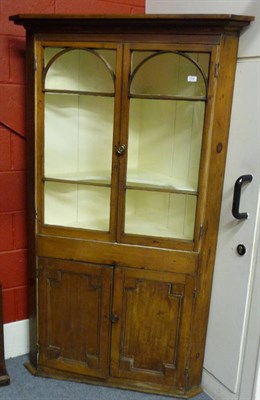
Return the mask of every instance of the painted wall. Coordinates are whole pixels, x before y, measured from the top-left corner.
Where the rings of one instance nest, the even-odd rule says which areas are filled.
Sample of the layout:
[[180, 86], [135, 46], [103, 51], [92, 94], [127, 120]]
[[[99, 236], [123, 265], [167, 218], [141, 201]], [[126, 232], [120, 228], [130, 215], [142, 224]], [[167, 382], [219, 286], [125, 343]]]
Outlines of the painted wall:
[[245, 30], [239, 40], [239, 46], [238, 57], [258, 57], [260, 49], [259, 20], [259, 9], [260, 5], [259, 0], [186, 0], [188, 1], [180, 0], [146, 0], [146, 13], [173, 14], [188, 14], [186, 13], [195, 14], [230, 14], [253, 15], [256, 17], [255, 22], [250, 24], [250, 27]]
[[8, 20], [10, 15], [24, 13], [68, 13], [81, 14], [86, 13], [99, 14], [144, 14], [144, 0], [76, 0], [72, 1], [60, 0], [0, 0], [0, 7], [0, 281], [3, 287], [3, 312], [4, 324], [25, 319], [29, 316], [27, 297], [28, 284], [27, 269], [25, 195], [25, 159], [26, 145], [25, 112], [25, 33], [22, 27], [16, 26]]

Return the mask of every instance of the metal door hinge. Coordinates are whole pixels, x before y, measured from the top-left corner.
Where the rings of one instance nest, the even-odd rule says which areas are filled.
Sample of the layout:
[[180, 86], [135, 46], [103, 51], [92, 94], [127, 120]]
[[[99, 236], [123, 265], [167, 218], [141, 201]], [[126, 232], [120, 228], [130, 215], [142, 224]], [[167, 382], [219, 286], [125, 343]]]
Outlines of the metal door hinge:
[[187, 389], [189, 382], [189, 368], [185, 368], [184, 373], [184, 378], [185, 386]]
[[39, 361], [39, 352], [40, 348], [39, 350], [40, 347], [38, 341], [36, 344], [36, 353], [37, 365]]
[[215, 66], [214, 77], [217, 78], [219, 74], [219, 63], [216, 63]]
[[38, 213], [36, 209], [35, 208], [34, 213], [35, 221], [37, 221]]
[[38, 64], [37, 59], [34, 59], [34, 69], [36, 72], [38, 68]]
[[199, 234], [199, 239], [201, 240], [203, 238], [204, 234], [204, 229], [203, 224], [200, 225]]
[[197, 298], [198, 292], [197, 288], [196, 287], [193, 291], [192, 298], [193, 304], [195, 304]]
[[199, 240], [204, 239], [206, 235], [208, 226], [208, 225], [207, 221], [206, 223], [200, 225], [199, 232]]

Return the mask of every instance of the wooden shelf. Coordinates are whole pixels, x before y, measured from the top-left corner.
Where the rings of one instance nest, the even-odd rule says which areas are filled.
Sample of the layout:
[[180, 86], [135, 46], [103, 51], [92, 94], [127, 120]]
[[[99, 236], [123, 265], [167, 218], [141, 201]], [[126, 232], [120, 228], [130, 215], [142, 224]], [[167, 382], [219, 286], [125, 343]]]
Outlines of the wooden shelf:
[[46, 182], [67, 183], [78, 184], [92, 186], [94, 186], [111, 187], [110, 180], [108, 176], [100, 176], [96, 175], [98, 176], [89, 176], [82, 178], [78, 176], [73, 176], [75, 177], [70, 176], [66, 177], [44, 177], [42, 181]]
[[53, 89], [46, 88], [48, 89], [44, 89], [43, 92], [49, 94], [56, 94], [61, 95], [59, 94], [68, 95], [75, 95], [94, 96], [109, 97], [113, 97], [116, 95], [113, 93], [107, 92], [89, 91], [71, 90]]
[[[190, 184], [185, 184], [185, 182], [178, 181], [173, 177], [142, 171], [130, 171], [127, 177], [126, 189], [133, 190], [158, 191], [163, 192], [198, 196], [198, 191]], [[74, 184], [79, 184], [93, 186], [111, 187], [111, 180], [109, 174], [105, 172], [97, 172], [97, 174], [88, 175], [84, 173], [80, 174], [70, 174], [62, 175], [58, 174], [43, 177], [43, 182], [71, 183]]]

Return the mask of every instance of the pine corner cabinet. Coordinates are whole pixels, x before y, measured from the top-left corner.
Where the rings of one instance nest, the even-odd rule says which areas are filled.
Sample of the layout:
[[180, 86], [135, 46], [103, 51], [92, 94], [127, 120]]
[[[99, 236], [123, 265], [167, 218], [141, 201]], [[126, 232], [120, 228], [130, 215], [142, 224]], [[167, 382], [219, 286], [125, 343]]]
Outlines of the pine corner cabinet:
[[10, 20], [25, 27], [27, 34], [27, 122], [28, 144], [28, 213], [30, 281], [30, 370], [39, 375], [181, 397], [191, 397], [201, 391], [200, 385], [217, 236], [239, 34], [254, 17], [231, 15], [151, 15], [144, 16], [68, 15], [14, 15]]

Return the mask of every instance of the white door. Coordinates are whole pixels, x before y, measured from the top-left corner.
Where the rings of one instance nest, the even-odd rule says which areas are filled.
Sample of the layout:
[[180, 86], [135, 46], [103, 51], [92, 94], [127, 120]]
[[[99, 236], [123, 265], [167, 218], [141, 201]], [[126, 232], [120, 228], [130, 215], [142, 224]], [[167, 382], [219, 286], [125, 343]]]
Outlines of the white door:
[[[260, 169], [259, 165], [260, 153], [260, 13], [260, 0], [220, 1], [211, 2], [194, 0], [190, 2], [172, 0], [146, 0], [146, 12], [153, 13], [226, 13], [254, 15], [258, 18], [240, 38], [240, 43], [235, 85], [227, 162], [223, 195], [219, 235], [212, 294], [204, 367], [203, 383], [205, 388], [212, 397], [217, 400], [252, 400], [254, 396], [255, 376], [257, 365], [259, 338], [259, 297], [260, 289], [259, 278], [260, 258], [257, 252], [259, 245], [260, 218], [258, 212], [260, 200], [259, 189]], [[232, 206], [234, 183], [240, 176], [249, 174], [253, 176], [253, 181], [242, 186], [239, 212], [248, 212], [249, 218], [242, 220], [236, 220], [231, 213]], [[246, 247], [246, 253], [242, 255], [237, 254], [237, 247], [240, 243]]]
[[[230, 392], [228, 400], [235, 399], [239, 393], [247, 335], [249, 313], [256, 265], [255, 260], [257, 225], [260, 219], [257, 215], [259, 188], [259, 116], [260, 104], [254, 89], [257, 84], [260, 89], [259, 75], [260, 67], [260, 60], [256, 62], [242, 59], [238, 61], [236, 77], [230, 135], [222, 205], [218, 244], [213, 285], [207, 342], [204, 366], [208, 373], [217, 378]], [[252, 174], [253, 180], [242, 187], [240, 206], [240, 212], [248, 212], [248, 219], [238, 220], [233, 217], [231, 210], [234, 184], [237, 178], [246, 174]], [[239, 255], [236, 247], [240, 244], [245, 245], [246, 251], [245, 255]], [[256, 364], [256, 359], [251, 358], [252, 366]], [[256, 309], [256, 323], [260, 317]], [[251, 400], [250, 396], [242, 400]], [[251, 373], [254, 373], [253, 367]]]

